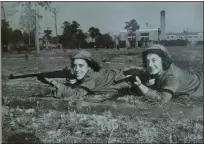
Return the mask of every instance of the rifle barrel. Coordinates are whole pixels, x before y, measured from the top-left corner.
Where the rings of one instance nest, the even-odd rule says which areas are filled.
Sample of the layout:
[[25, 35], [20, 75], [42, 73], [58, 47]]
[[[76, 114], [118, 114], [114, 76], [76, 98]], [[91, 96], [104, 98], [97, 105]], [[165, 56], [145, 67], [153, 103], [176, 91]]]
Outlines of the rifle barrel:
[[34, 77], [38, 76], [40, 74], [31, 74], [21, 75], [15, 76], [11, 74], [10, 73], [9, 79], [16, 79], [21, 78]]
[[34, 74], [28, 74], [15, 76], [11, 74], [10, 73], [9, 79], [13, 79], [24, 78], [32, 77], [36, 77], [41, 75], [49, 78], [64, 78], [69, 75], [69, 71], [65, 71], [59, 70], [57, 71], [45, 72]]
[[127, 81], [133, 80], [135, 78], [132, 76], [128, 76], [130, 77], [127, 77], [123, 79], [116, 81], [114, 81], [114, 85], [117, 84]]

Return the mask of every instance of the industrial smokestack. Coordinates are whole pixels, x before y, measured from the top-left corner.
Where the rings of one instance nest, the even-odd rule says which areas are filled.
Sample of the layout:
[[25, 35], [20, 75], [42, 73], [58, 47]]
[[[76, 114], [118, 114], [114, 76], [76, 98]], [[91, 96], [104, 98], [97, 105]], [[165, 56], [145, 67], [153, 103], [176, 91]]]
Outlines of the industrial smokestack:
[[164, 40], [165, 38], [165, 11], [163, 10], [161, 10], [160, 17], [160, 23], [161, 35], [160, 36], [161, 40]]
[[6, 17], [4, 7], [3, 2], [1, 2], [1, 20], [5, 20], [6, 22]]

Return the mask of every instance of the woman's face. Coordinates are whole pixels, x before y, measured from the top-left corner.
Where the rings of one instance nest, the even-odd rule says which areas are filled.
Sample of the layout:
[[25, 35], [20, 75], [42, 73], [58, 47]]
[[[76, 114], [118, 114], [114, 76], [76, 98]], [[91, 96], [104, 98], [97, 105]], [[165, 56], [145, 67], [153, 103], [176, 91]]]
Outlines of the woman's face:
[[149, 54], [148, 54], [146, 59], [147, 65], [147, 71], [151, 74], [155, 75], [156, 74], [161, 74], [161, 73], [163, 70], [162, 64], [162, 60], [161, 57], [156, 54], [151, 53]]
[[84, 78], [84, 77], [88, 71], [89, 69], [89, 67], [87, 63], [84, 59], [74, 59], [73, 63], [73, 67], [74, 73], [75, 74], [77, 79], [79, 80], [83, 78]]

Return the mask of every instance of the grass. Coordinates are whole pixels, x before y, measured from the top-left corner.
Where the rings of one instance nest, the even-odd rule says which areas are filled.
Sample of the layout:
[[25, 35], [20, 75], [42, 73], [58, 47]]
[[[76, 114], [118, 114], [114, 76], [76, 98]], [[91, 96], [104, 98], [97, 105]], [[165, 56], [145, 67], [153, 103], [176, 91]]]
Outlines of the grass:
[[67, 113], [56, 111], [51, 110], [47, 112], [38, 112], [33, 109], [30, 110], [16, 109], [15, 110], [11, 109], [9, 113], [5, 114], [4, 116], [11, 119], [9, 123], [7, 121], [7, 128], [4, 127], [4, 134], [9, 133], [13, 130], [22, 129], [33, 133], [45, 143], [67, 143], [76, 142], [77, 139], [84, 138], [88, 141], [95, 142], [103, 141], [104, 142], [125, 142], [129, 143], [134, 142], [146, 143], [159, 142], [163, 142], [167, 143], [174, 142], [184, 143], [193, 142], [202, 142], [203, 137], [202, 118], [198, 118], [190, 120], [183, 120], [177, 121], [173, 119], [169, 120], [168, 116], [164, 114], [162, 119], [159, 119], [150, 121], [141, 117], [128, 116], [126, 117], [122, 116], [112, 117], [110, 112], [106, 111], [103, 115], [85, 114], [78, 114], [74, 112], [67, 112]]
[[[23, 55], [19, 55], [15, 54], [11, 55], [4, 55], [2, 61], [2, 94], [4, 102], [3, 111], [3, 130], [3, 142], [9, 141], [13, 134], [19, 134], [30, 133], [34, 136], [27, 134], [27, 138], [21, 138], [30, 143], [39, 138], [42, 143], [78, 143], [82, 142], [113, 143], [119, 142], [128, 143], [134, 142], [141, 143], [203, 143], [203, 115], [190, 119], [182, 118], [182, 113], [180, 118], [173, 117], [169, 115], [169, 110], [164, 109], [161, 116], [156, 119], [147, 119], [145, 112], [143, 115], [139, 116], [132, 114], [126, 116], [120, 115], [114, 115], [108, 110], [100, 115], [78, 113], [72, 110], [66, 112], [62, 112], [54, 110], [45, 111], [40, 108], [30, 109], [10, 108], [4, 105], [16, 97], [20, 99], [24, 97], [25, 98], [37, 93], [43, 93], [46, 86], [42, 83], [38, 82], [36, 78], [31, 78], [15, 80], [8, 80], [7, 77], [10, 73], [19, 74], [33, 73], [58, 69], [62, 69], [65, 65], [70, 66], [69, 57], [71, 50], [67, 53], [54, 51], [48, 52], [42, 52], [41, 56], [37, 57], [32, 53], [27, 61]], [[142, 63], [140, 54], [142, 49], [137, 50], [133, 49], [125, 49], [117, 50], [89, 49], [95, 59], [100, 62], [104, 68], [124, 68], [134, 65], [141, 66]], [[202, 48], [171, 47], [169, 50], [172, 54], [175, 63], [184, 69], [191, 70], [196, 70], [203, 71], [203, 59]], [[184, 96], [172, 100], [172, 103], [177, 103], [183, 107], [202, 105], [203, 103], [203, 97], [195, 98], [191, 98]], [[150, 106], [157, 105], [154, 103], [146, 100], [141, 97], [135, 97], [131, 95], [127, 95], [126, 97], [121, 97], [118, 101], [124, 103], [128, 103], [132, 105], [137, 105], [143, 103]]]

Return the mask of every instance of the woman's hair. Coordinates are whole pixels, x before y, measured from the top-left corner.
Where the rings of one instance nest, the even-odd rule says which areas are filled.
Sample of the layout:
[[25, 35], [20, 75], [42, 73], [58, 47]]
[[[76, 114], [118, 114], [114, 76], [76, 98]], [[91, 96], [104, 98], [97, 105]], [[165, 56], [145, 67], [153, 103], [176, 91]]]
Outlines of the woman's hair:
[[[90, 68], [94, 70], [93, 71], [97, 72], [101, 70], [101, 67], [98, 62], [97, 62], [93, 60], [84, 59], [87, 63]], [[73, 67], [74, 66], [73, 61], [74, 63], [74, 59], [72, 59], [71, 62], [71, 67]]]
[[147, 55], [151, 53], [157, 54], [160, 58], [161, 56], [162, 62], [162, 66], [164, 71], [165, 70], [169, 69], [171, 64], [172, 64], [172, 59], [164, 52], [160, 50], [154, 49], [149, 49], [151, 50], [144, 51], [142, 54], [143, 63], [143, 67], [146, 68], [147, 66]]

